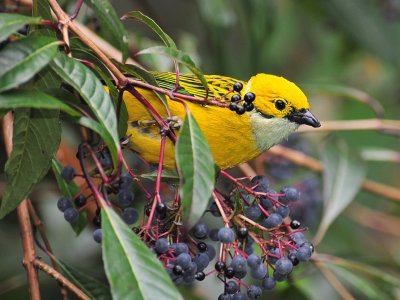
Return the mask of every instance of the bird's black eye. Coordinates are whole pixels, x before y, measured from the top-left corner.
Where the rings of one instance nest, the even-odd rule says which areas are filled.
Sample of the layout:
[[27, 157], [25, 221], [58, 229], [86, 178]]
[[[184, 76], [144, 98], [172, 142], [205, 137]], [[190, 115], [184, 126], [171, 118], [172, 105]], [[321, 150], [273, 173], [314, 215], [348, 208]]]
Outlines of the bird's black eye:
[[286, 106], [285, 102], [281, 100], [277, 100], [275, 103], [275, 107], [279, 110], [284, 110]]

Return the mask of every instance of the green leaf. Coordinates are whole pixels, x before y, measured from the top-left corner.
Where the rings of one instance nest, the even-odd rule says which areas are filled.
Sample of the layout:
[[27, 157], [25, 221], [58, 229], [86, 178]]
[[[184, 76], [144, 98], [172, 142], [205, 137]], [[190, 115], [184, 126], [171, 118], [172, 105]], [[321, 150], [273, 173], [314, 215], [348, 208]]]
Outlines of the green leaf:
[[[137, 78], [139, 78], [145, 82], [146, 82], [154, 86], [159, 87], [158, 83], [155, 78], [153, 74], [142, 68], [134, 65], [128, 64], [119, 64], [120, 69], [124, 72]], [[153, 91], [154, 94], [161, 100], [165, 107], [168, 107], [168, 102], [166, 97], [164, 94]]]
[[[119, 99], [119, 95], [120, 91], [117, 89], [115, 85], [98, 66], [93, 66], [95, 71], [98, 73], [101, 78], [105, 83], [108, 89], [108, 92], [113, 102], [116, 113], [117, 111], [117, 107]], [[118, 129], [119, 137], [122, 138], [126, 135], [126, 133], [128, 125], [128, 112], [124, 100], [123, 102], [121, 98], [121, 101], [118, 122]]]
[[103, 141], [108, 145], [111, 154], [112, 152], [117, 153], [118, 150], [119, 152], [119, 147], [118, 149], [116, 148], [114, 143], [114, 139], [110, 134], [108, 130], [101, 124], [95, 120], [87, 117], [81, 117], [79, 118], [75, 118], [74, 121], [75, 122], [79, 124], [92, 130], [98, 134], [99, 134]]
[[[56, 179], [57, 183], [62, 195], [71, 199], [80, 192], [80, 188], [76, 185], [74, 181], [67, 182], [62, 178], [61, 173], [63, 166], [56, 158], [52, 158], [52, 169]], [[78, 236], [87, 225], [87, 216], [86, 211], [84, 211], [79, 213], [79, 221], [70, 225]]]
[[39, 91], [16, 90], [14, 91], [10, 91], [0, 94], [0, 109], [30, 108], [53, 109], [59, 109], [70, 115], [74, 117], [79, 117], [81, 114], [77, 111], [59, 100], [49, 95]]
[[181, 189], [180, 189], [183, 208], [184, 221], [188, 223], [190, 227], [196, 224], [206, 210], [214, 188], [215, 176], [214, 160], [211, 154], [211, 150], [204, 135], [196, 121], [189, 111], [187, 111], [176, 145], [176, 162], [181, 181]]
[[[171, 184], [175, 184], [179, 183], [179, 176], [176, 171], [177, 170], [169, 170], [166, 169], [162, 170], [162, 175], [161, 175], [164, 182]], [[158, 172], [156, 169], [155, 171], [148, 173], [138, 175], [138, 177], [148, 179], [152, 181], [156, 181]]]
[[169, 35], [165, 33], [157, 23], [152, 19], [141, 12], [139, 11], [131, 11], [123, 16], [121, 20], [127, 19], [131, 19], [142, 22], [145, 24], [155, 32], [161, 39], [167, 47], [176, 49], [176, 45], [175, 43]]
[[23, 26], [23, 25], [28, 24], [36, 24], [40, 22], [42, 18], [38, 17], [32, 17], [16, 14], [14, 14], [0, 13], [0, 42], [4, 40], [10, 35], [15, 32]]
[[128, 57], [128, 35], [123, 25], [118, 17], [116, 12], [110, 2], [106, 0], [88, 0], [84, 2], [93, 9], [100, 22], [107, 30], [118, 43], [118, 47], [122, 54], [122, 60], [125, 61]]
[[7, 45], [0, 53], [0, 92], [13, 88], [29, 80], [52, 60], [57, 55], [59, 42], [53, 38], [41, 36], [29, 37]]
[[112, 102], [109, 96], [106, 92], [102, 84], [95, 74], [81, 63], [64, 55], [60, 54], [55, 58], [51, 64], [52, 67], [58, 75], [75, 89], [82, 97], [89, 106], [101, 124], [108, 133], [109, 137], [105, 141], [110, 151], [115, 166], [117, 165], [120, 148], [116, 115]]
[[106, 207], [102, 209], [101, 217], [102, 221], [103, 237], [102, 243], [103, 251], [103, 259], [106, 273], [110, 283], [112, 295], [114, 299], [132, 299], [139, 300], [143, 299], [150, 300], [169, 299], [174, 300], [183, 299], [167, 273], [164, 267], [153, 252], [139, 239], [111, 208]]
[[190, 70], [201, 82], [205, 89], [208, 89], [208, 85], [203, 73], [201, 71], [195, 64], [189, 56], [181, 51], [174, 48], [171, 48], [163, 46], [156, 46], [154, 47], [148, 48], [138, 52], [137, 55], [150, 54], [158, 54], [168, 56], [174, 59], [178, 62], [182, 64]]
[[324, 169], [323, 173], [324, 187], [323, 193], [324, 199], [324, 204], [323, 215], [321, 223], [315, 239], [319, 242], [322, 238], [331, 224], [343, 211], [351, 202], [360, 188], [363, 181], [366, 175], [366, 169], [364, 163], [357, 152], [349, 148], [347, 144], [342, 140], [330, 138], [325, 144], [322, 150], [322, 154]]
[[74, 283], [88, 296], [92, 299], [101, 300], [112, 299], [111, 296], [109, 287], [102, 283], [96, 279], [77, 269], [68, 265], [53, 257], [57, 262], [57, 263], [68, 278]]
[[34, 185], [42, 179], [50, 167], [52, 158], [60, 145], [61, 129], [59, 119], [59, 110], [16, 109], [14, 115], [13, 150], [5, 166], [6, 184], [0, 210], [0, 218], [2, 218], [7, 214], [16, 208], [23, 199], [28, 196]]
[[378, 287], [374, 285], [372, 280], [368, 280], [356, 273], [334, 265], [328, 263], [326, 266], [330, 269], [348, 286], [350, 285], [360, 292], [368, 299], [383, 299], [381, 300], [389, 299]]

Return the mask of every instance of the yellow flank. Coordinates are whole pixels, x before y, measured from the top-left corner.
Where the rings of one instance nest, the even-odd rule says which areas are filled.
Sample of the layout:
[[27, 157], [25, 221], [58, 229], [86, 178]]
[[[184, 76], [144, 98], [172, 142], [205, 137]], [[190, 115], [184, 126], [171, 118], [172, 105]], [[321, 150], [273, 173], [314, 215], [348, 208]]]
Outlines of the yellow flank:
[[[309, 105], [306, 97], [295, 84], [281, 77], [264, 74], [255, 75], [247, 82], [242, 82], [244, 86], [241, 92], [242, 100], [246, 92], [253, 92], [256, 96], [254, 103], [255, 109], [240, 115], [228, 108], [212, 106], [203, 106], [197, 103], [185, 101], [188, 107], [197, 121], [209, 144], [216, 164], [223, 169], [235, 166], [241, 163], [248, 161], [279, 142], [297, 129], [298, 124], [289, 120], [289, 116], [294, 112], [309, 110]], [[158, 163], [160, 152], [160, 130], [158, 125], [154, 123], [151, 115], [143, 105], [133, 96], [128, 92], [124, 92], [123, 98], [129, 113], [127, 135], [130, 139], [130, 146], [146, 160], [153, 163]], [[228, 94], [226, 98], [224, 97], [238, 80], [232, 78], [215, 75], [207, 75], [206, 79], [210, 87], [209, 97], [219, 97], [223, 101], [230, 99], [233, 93]], [[192, 75], [181, 75], [180, 80], [181, 89], [178, 93], [194, 95], [198, 97], [205, 97], [204, 89], [197, 78]], [[159, 113], [164, 118], [168, 118], [167, 110], [159, 99], [152, 91], [140, 88], [136, 88]], [[173, 143], [167, 138], [164, 160], [164, 166], [168, 168], [175, 168], [175, 151]], [[182, 104], [167, 97], [171, 117], [177, 117], [183, 122], [185, 115], [185, 110]], [[154, 73], [160, 86], [167, 89], [173, 89], [175, 74], [171, 73]], [[283, 101], [285, 105], [284, 109], [276, 104], [278, 100]], [[178, 130], [174, 131], [179, 135]]]
[[[227, 168], [246, 161], [250, 158], [259, 154], [252, 132], [248, 114], [240, 116], [226, 108], [211, 106], [202, 106], [198, 104], [187, 102], [188, 107], [197, 121], [209, 144], [216, 164], [222, 168]], [[144, 107], [129, 93], [125, 91], [124, 100], [128, 108], [129, 116], [129, 121], [127, 133], [130, 138], [132, 149], [136, 151], [146, 160], [150, 162], [158, 162], [160, 151], [160, 134], [158, 125], [156, 124], [150, 126], [145, 123], [153, 118]], [[153, 106], [158, 111], [162, 117], [167, 118], [167, 113], [165, 107], [157, 97], [150, 91], [142, 89], [137, 89]], [[164, 165], [169, 168], [175, 168], [175, 152], [173, 143], [168, 139], [165, 151]], [[171, 116], [176, 116], [183, 121], [185, 116], [185, 109], [181, 103], [168, 99], [168, 103]]]

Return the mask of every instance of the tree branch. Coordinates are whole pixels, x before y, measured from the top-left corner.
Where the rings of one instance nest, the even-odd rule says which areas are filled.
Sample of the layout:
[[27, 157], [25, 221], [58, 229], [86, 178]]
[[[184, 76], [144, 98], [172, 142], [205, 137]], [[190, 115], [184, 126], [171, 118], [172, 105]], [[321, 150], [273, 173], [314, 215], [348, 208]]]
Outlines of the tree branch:
[[[33, 263], [36, 257], [34, 242], [28, 208], [27, 201], [26, 199], [21, 202], [17, 209], [18, 219], [19, 220], [21, 237], [23, 245], [23, 252], [24, 254], [22, 262], [25, 268], [27, 273], [29, 290], [30, 299], [37, 300], [41, 299], [40, 291], [38, 274], [36, 269]], [[12, 112], [8, 112], [3, 119], [3, 136], [4, 136], [6, 152], [8, 157], [10, 157], [12, 150], [13, 122], [13, 117]]]
[[[315, 172], [322, 172], [323, 168], [322, 163], [318, 160], [306, 155], [302, 152], [278, 145], [271, 148], [267, 153], [282, 157], [293, 162], [297, 165], [307, 168]], [[384, 197], [388, 199], [396, 201], [400, 201], [400, 189], [391, 186], [366, 179], [362, 184], [362, 188], [367, 191]]]
[[61, 285], [66, 287], [75, 294], [78, 298], [86, 300], [90, 300], [90, 297], [89, 297], [84, 293], [75, 285], [60, 273], [50, 266], [44, 262], [38, 259], [34, 259], [33, 262], [34, 266], [41, 270], [52, 277], [61, 284]]

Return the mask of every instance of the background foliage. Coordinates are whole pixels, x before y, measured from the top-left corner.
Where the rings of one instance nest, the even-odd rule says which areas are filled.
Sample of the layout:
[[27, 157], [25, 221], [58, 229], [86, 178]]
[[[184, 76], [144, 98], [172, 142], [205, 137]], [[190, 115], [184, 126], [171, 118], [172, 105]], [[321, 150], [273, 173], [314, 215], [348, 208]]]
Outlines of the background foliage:
[[[245, 80], [257, 72], [280, 74], [298, 83], [309, 97], [315, 114], [322, 120], [368, 119], [374, 117], [371, 107], [353, 99], [364, 99], [359, 90], [379, 100], [385, 110], [385, 118], [399, 120], [400, 106], [398, 80], [400, 76], [400, 2], [395, 0], [330, 0], [326, 1], [310, 0], [305, 1], [273, 0], [204, 0], [194, 1], [172, 0], [167, 1], [113, 1], [112, 5], [120, 16], [131, 10], [139, 10], [150, 16], [171, 36], [178, 46], [192, 57], [205, 73], [227, 75]], [[394, 299], [399, 296], [399, 282], [393, 279], [399, 276], [400, 252], [399, 231], [400, 204], [360, 190], [350, 206], [333, 221], [317, 250], [363, 264], [361, 268], [344, 268], [331, 264], [330, 269], [357, 299]], [[365, 131], [335, 132], [335, 138], [340, 140], [339, 145], [326, 140], [326, 134], [301, 134], [301, 147], [313, 156], [337, 165], [345, 154], [343, 147], [364, 161], [368, 178], [394, 186], [399, 186], [399, 137], [369, 130]], [[86, 229], [77, 238], [56, 209], [56, 200], [60, 193], [52, 176], [48, 174], [35, 190], [31, 197], [35, 202], [43, 219], [57, 257], [104, 282], [106, 281], [101, 262], [100, 248], [92, 240], [90, 229]], [[20, 262], [22, 256], [16, 216], [14, 212], [0, 222], [0, 248], [3, 254], [0, 258], [0, 295], [2, 299], [27, 298], [25, 274]], [[325, 299], [337, 299], [338, 295], [315, 267], [310, 266], [301, 272], [297, 271], [293, 283], [283, 285], [271, 295], [271, 299], [301, 298], [318, 299], [323, 294]], [[322, 198], [322, 181], [319, 176], [301, 168], [289, 166], [290, 175], [276, 181], [281, 185], [301, 179], [311, 180], [315, 186], [311, 200], [299, 209], [310, 228], [309, 238], [316, 234], [325, 206], [332, 214], [332, 208], [326, 207], [327, 193]], [[161, 44], [157, 36], [141, 23], [124, 21], [129, 41], [129, 54], [133, 57], [138, 50]], [[88, 6], [81, 11], [79, 19], [97, 32], [116, 47], [120, 46], [100, 16], [95, 18], [95, 7], [88, 2]], [[172, 70], [171, 61], [161, 56], [144, 56], [134, 57], [151, 70]], [[190, 298], [213, 299], [221, 290], [209, 279], [201, 283], [201, 288], [190, 292]], [[63, 126], [63, 150], [66, 157], [73, 155], [68, 149], [76, 147], [74, 126]], [[43, 294], [58, 295], [56, 282], [46, 276], [41, 276]], [[351, 158], [346, 175], [353, 179], [358, 176], [361, 162]], [[356, 186], [345, 185], [341, 187], [343, 193], [336, 196], [340, 202]], [[3, 171], [6, 159], [4, 147], [0, 147], [0, 166]], [[75, 4], [64, 0], [64, 6], [71, 14]], [[4, 175], [1, 171], [0, 194], [4, 194]], [[272, 162], [263, 171], [269, 176], [273, 170]], [[322, 142], [329, 144], [324, 147], [320, 146]], [[279, 160], [278, 165], [288, 164]], [[278, 174], [285, 167], [278, 167]]]

